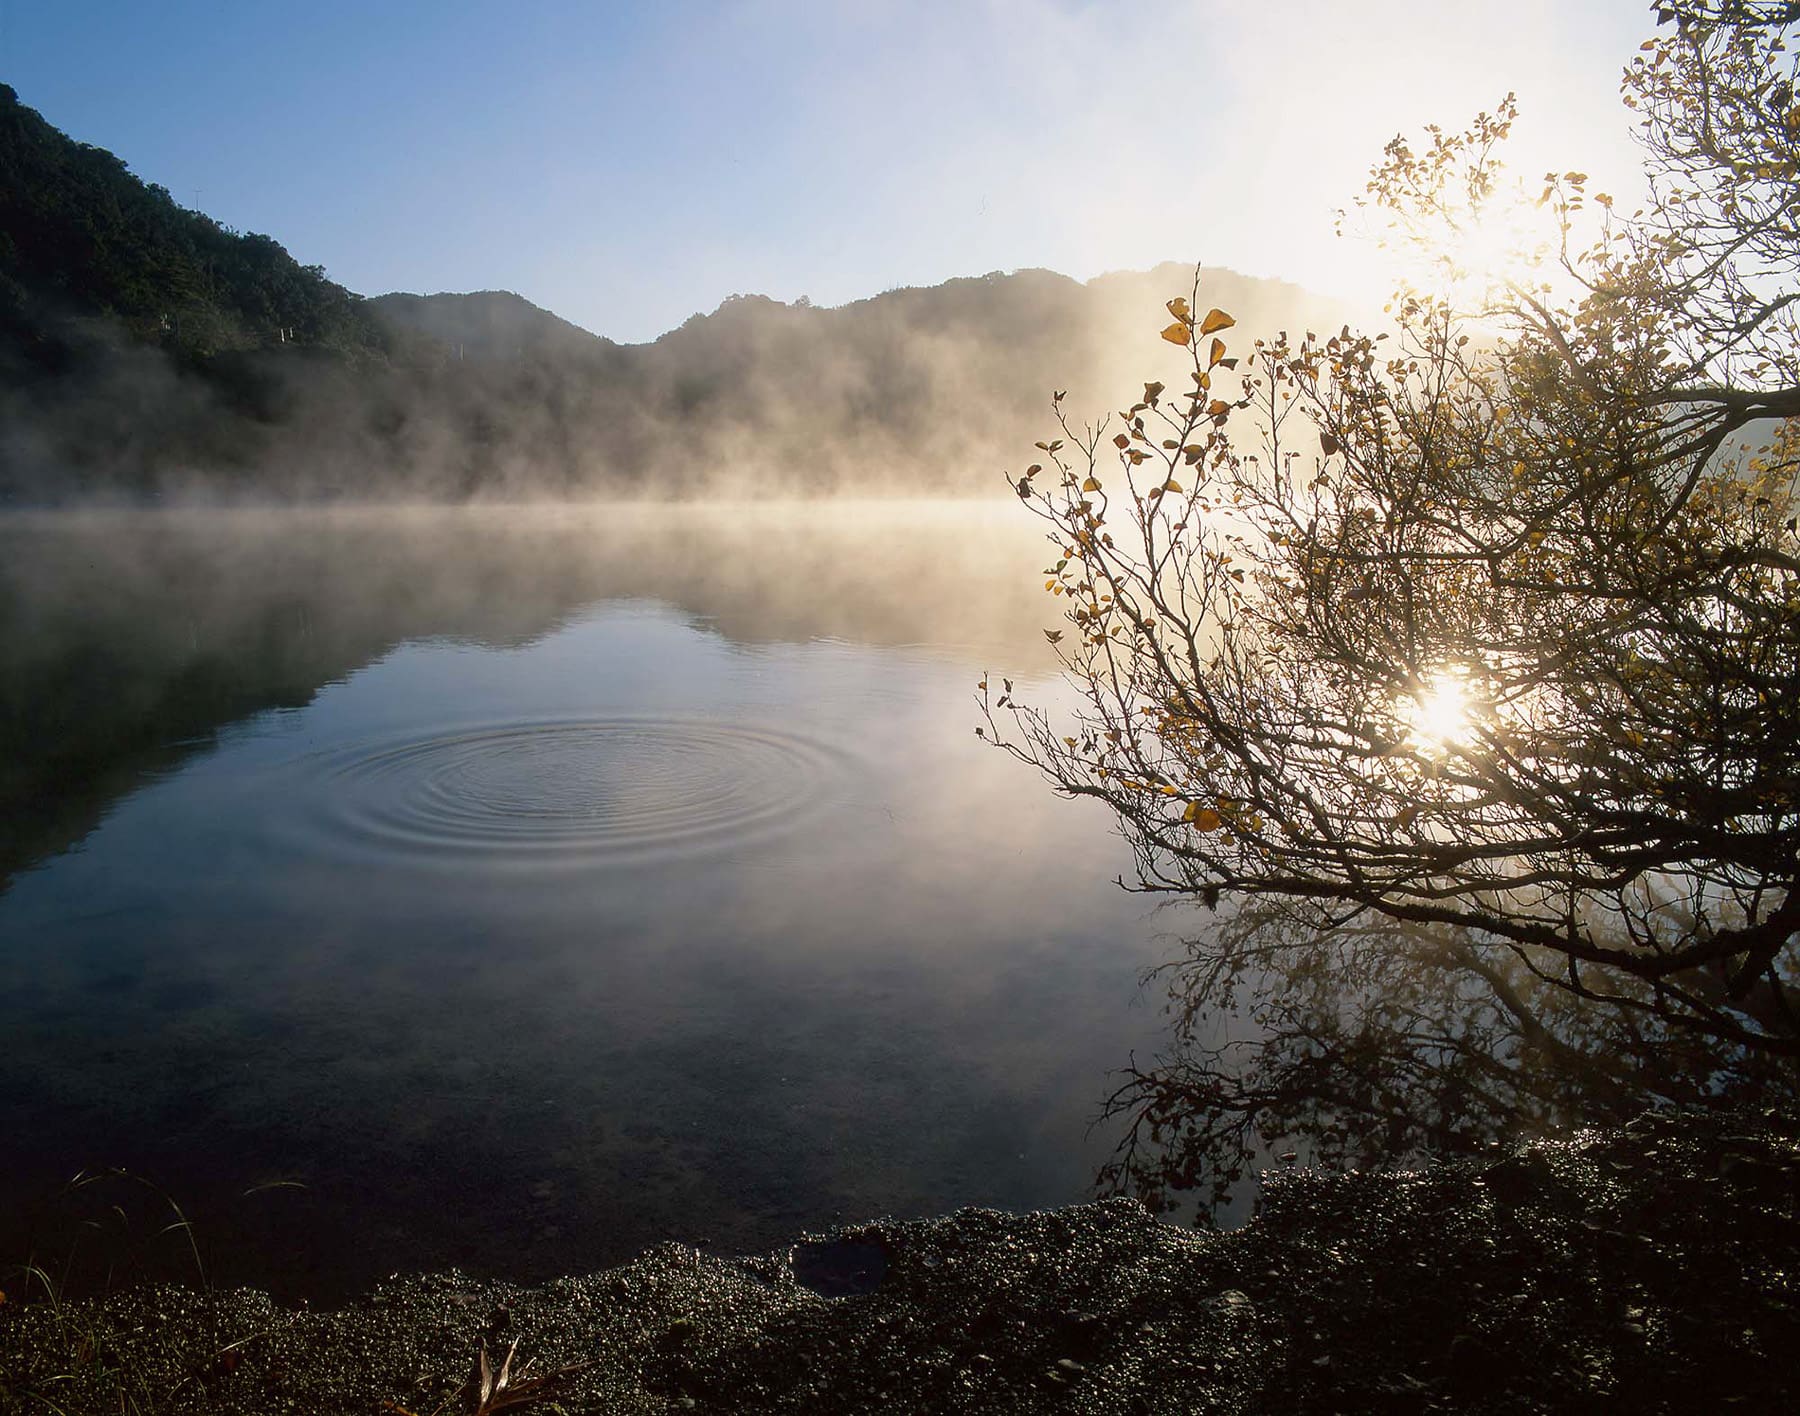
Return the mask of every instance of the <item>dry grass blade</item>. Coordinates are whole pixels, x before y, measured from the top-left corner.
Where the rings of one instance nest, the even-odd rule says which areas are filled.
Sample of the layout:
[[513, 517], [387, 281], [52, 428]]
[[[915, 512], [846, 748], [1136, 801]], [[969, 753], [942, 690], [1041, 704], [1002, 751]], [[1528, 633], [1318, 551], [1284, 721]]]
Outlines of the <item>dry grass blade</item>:
[[[515, 1338], [496, 1373], [493, 1369], [484, 1340], [479, 1343], [473, 1372], [462, 1390], [471, 1392], [475, 1403], [467, 1416], [490, 1416], [503, 1410], [548, 1399], [561, 1381], [591, 1364], [587, 1362], [572, 1363], [535, 1377], [525, 1377], [529, 1362], [523, 1365], [516, 1380], [511, 1367], [519, 1344]], [[391, 1401], [383, 1400], [379, 1405], [396, 1416], [416, 1416], [409, 1409]], [[441, 1416], [448, 1404], [448, 1398], [431, 1412], [429, 1416]]]
[[529, 1363], [523, 1364], [516, 1380], [512, 1368], [519, 1344], [516, 1338], [509, 1347], [497, 1373], [492, 1370], [484, 1340], [478, 1347], [475, 1383], [477, 1403], [471, 1416], [489, 1416], [502, 1410], [547, 1399], [559, 1382], [588, 1365], [584, 1362], [567, 1365], [535, 1377], [525, 1377]]

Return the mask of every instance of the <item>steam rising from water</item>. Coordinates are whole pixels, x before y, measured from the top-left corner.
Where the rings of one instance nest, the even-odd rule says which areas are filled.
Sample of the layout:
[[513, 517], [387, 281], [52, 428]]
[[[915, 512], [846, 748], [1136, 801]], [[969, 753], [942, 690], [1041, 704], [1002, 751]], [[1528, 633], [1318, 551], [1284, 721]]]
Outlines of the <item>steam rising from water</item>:
[[[827, 641], [857, 644], [960, 646], [971, 686], [983, 668], [1040, 672], [1052, 662], [1041, 630], [1057, 616], [1035, 573], [1045, 563], [1042, 533], [1014, 503], [740, 503], [703, 507], [608, 506], [33, 513], [0, 516], [0, 890], [15, 870], [78, 841], [140, 770], [158, 770], [201, 749], [224, 724], [270, 709], [298, 706], [409, 640], [522, 647], [558, 631], [599, 602], [661, 603], [740, 646]], [[514, 715], [449, 696], [416, 737], [497, 727], [539, 716], [562, 722], [636, 710], [619, 696], [631, 686], [604, 675], [598, 685]], [[717, 699], [672, 688], [660, 707], [682, 719], [717, 710]], [[634, 682], [667, 679], [670, 664], [633, 659]], [[767, 712], [728, 720], [769, 731]], [[691, 749], [699, 763], [718, 743]], [[788, 764], [806, 782], [812, 766]], [[778, 782], [758, 789], [783, 800]]]
[[[1052, 430], [1051, 391], [1066, 390], [1068, 408], [1095, 415], [1129, 405], [1148, 379], [1186, 387], [1185, 356], [1157, 338], [1169, 297], [1189, 294], [1194, 268], [1176, 261], [1147, 272], [1118, 272], [1083, 283], [1039, 269], [887, 293], [832, 310], [738, 296], [648, 345], [622, 346], [578, 332], [516, 296], [446, 296], [382, 305], [399, 341], [390, 360], [363, 367], [270, 349], [244, 355], [238, 385], [176, 367], [157, 350], [118, 339], [97, 349], [78, 373], [17, 390], [0, 384], [0, 503], [255, 504], [274, 502], [555, 502], [857, 496], [1005, 496], [1008, 478]], [[1203, 295], [1260, 334], [1364, 322], [1347, 306], [1284, 283], [1209, 269]]]

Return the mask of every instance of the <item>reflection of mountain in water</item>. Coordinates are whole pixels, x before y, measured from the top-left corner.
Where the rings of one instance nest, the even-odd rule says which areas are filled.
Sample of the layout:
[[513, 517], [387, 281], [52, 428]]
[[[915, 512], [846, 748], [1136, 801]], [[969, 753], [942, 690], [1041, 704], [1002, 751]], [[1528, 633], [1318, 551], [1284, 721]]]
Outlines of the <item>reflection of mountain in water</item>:
[[996, 662], [1042, 663], [1041, 627], [1052, 619], [1031, 575], [1043, 558], [1030, 522], [1014, 509], [896, 503], [822, 508], [785, 504], [735, 509], [649, 508], [238, 513], [17, 518], [0, 527], [0, 885], [18, 870], [80, 841], [119, 796], [212, 743], [220, 728], [269, 708], [294, 707], [405, 641], [436, 636], [502, 646], [530, 642], [596, 601], [630, 596], [666, 600], [741, 643], [831, 638], [886, 645], [961, 643], [986, 649]]

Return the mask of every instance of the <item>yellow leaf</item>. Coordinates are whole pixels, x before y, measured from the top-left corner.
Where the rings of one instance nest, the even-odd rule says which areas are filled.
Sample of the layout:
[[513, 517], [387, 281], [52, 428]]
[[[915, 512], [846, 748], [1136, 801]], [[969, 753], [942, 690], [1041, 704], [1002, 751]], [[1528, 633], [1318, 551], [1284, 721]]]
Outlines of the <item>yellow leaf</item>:
[[1180, 493], [1184, 490], [1177, 481], [1171, 478], [1162, 486], [1161, 490], [1165, 492], [1174, 493]]
[[1189, 341], [1189, 327], [1184, 323], [1178, 321], [1161, 330], [1161, 339], [1180, 346], [1186, 346]]
[[1083, 482], [1081, 489], [1084, 492], [1098, 492], [1102, 490], [1101, 484], [1097, 478], [1091, 476]]
[[1226, 346], [1222, 340], [1214, 338], [1211, 343], [1209, 355], [1209, 368], [1218, 364], [1225, 356]]
[[1171, 315], [1184, 324], [1191, 324], [1191, 312], [1187, 300], [1181, 296], [1166, 302], [1166, 307]]
[[1212, 308], [1203, 320], [1198, 331], [1202, 334], [1210, 334], [1223, 329], [1233, 327], [1236, 323], [1234, 318], [1217, 308]]
[[1217, 811], [1203, 807], [1197, 802], [1190, 802], [1183, 816], [1184, 821], [1194, 825], [1202, 832], [1216, 830], [1222, 823], [1222, 819]]

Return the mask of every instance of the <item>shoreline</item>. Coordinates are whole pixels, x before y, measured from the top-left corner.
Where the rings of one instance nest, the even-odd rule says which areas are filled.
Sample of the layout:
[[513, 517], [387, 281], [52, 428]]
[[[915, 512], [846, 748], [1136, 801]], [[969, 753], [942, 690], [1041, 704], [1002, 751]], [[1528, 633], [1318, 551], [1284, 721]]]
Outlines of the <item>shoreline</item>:
[[[1205, 1233], [1164, 1224], [1123, 1198], [1024, 1215], [967, 1209], [939, 1219], [854, 1224], [769, 1254], [726, 1259], [669, 1242], [620, 1267], [531, 1287], [444, 1274], [397, 1277], [335, 1312], [283, 1306], [252, 1290], [128, 1289], [100, 1301], [0, 1305], [0, 1413], [56, 1410], [227, 1413], [475, 1410], [465, 1382], [483, 1344], [495, 1370], [514, 1342], [513, 1389], [531, 1396], [515, 1409], [561, 1412], [909, 1411], [1236, 1412], [1790, 1409], [1800, 1386], [1800, 1119], [1770, 1115], [1649, 1113], [1629, 1125], [1400, 1173], [1266, 1172], [1258, 1214], [1238, 1230]], [[560, 1379], [528, 1391], [521, 1384], [578, 1363]]]

